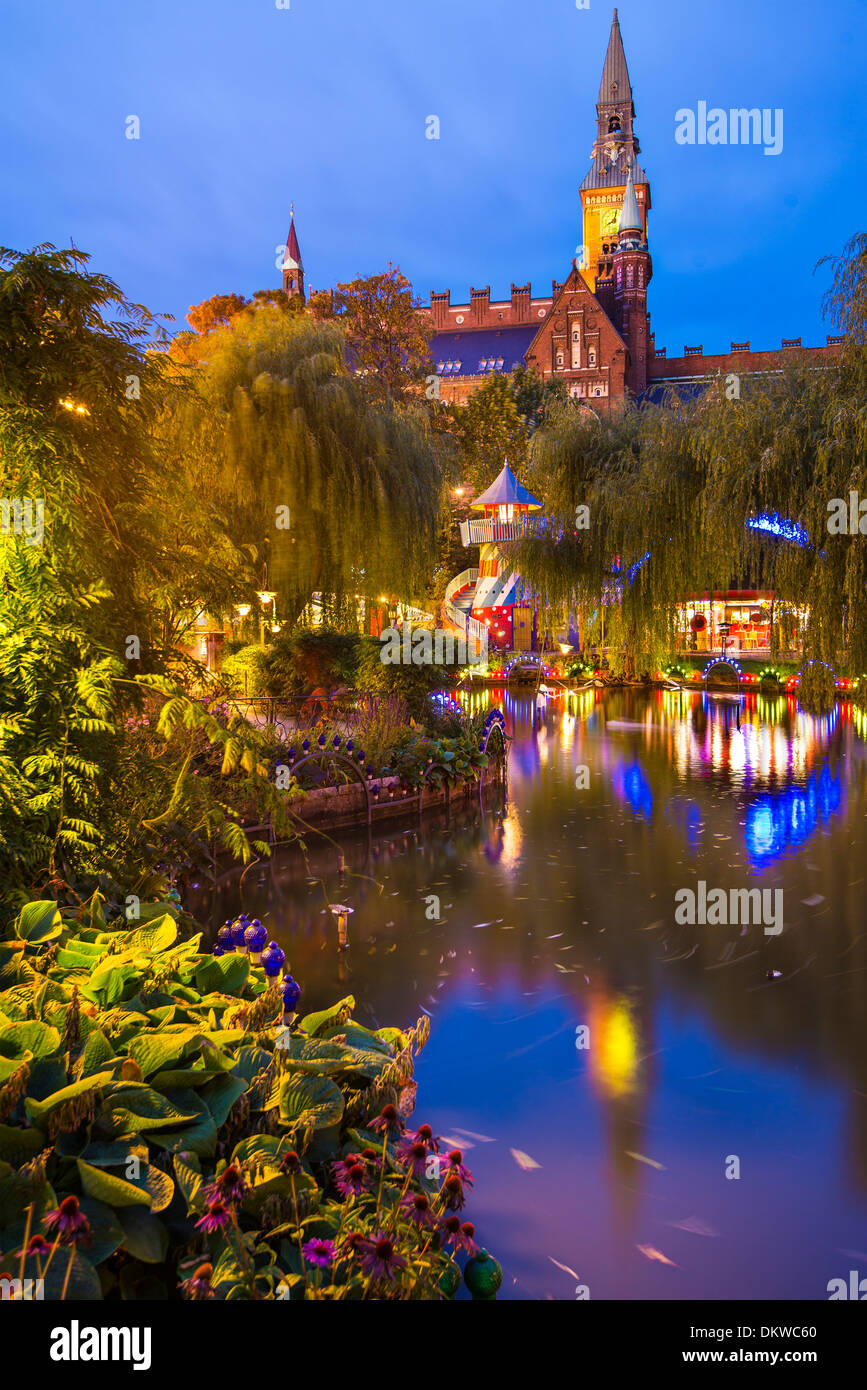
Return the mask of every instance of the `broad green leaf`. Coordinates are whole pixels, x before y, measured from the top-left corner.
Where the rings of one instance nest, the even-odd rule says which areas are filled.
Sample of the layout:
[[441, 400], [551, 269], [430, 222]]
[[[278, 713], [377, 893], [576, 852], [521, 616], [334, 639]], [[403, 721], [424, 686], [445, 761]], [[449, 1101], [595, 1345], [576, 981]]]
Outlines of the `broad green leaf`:
[[197, 1194], [203, 1186], [204, 1180], [200, 1170], [199, 1160], [196, 1154], [183, 1151], [176, 1151], [173, 1156], [173, 1163], [176, 1181], [187, 1204], [188, 1208], [192, 1206]]
[[30, 902], [23, 907], [15, 924], [15, 930], [18, 938], [32, 945], [44, 943], [55, 939], [62, 934], [63, 924], [57, 903], [52, 900]]
[[221, 957], [206, 956], [195, 972], [196, 987], [205, 995], [215, 992], [224, 992], [233, 993], [241, 990], [247, 979], [250, 967], [248, 956], [233, 952]]
[[279, 1094], [279, 1114], [282, 1121], [289, 1124], [301, 1121], [311, 1122], [317, 1131], [339, 1123], [344, 1111], [344, 1098], [340, 1089], [326, 1078], [295, 1074], [286, 1077], [281, 1084]]
[[18, 1169], [32, 1159], [46, 1147], [47, 1141], [45, 1134], [37, 1128], [26, 1129], [0, 1123], [0, 1160]]
[[138, 1207], [125, 1207], [119, 1214], [119, 1220], [123, 1230], [123, 1248], [136, 1259], [146, 1263], [162, 1263], [167, 1257], [169, 1245], [169, 1233], [163, 1222], [150, 1212]]
[[148, 1077], [157, 1072], [170, 1069], [186, 1057], [199, 1037], [201, 1030], [194, 1026], [184, 1026], [176, 1032], [170, 1027], [163, 1028], [156, 1032], [143, 1032], [130, 1042], [127, 1048], [128, 1054], [138, 1062], [144, 1076]]
[[350, 995], [346, 997], [328, 1009], [306, 1015], [300, 1022], [300, 1028], [311, 1037], [328, 1024], [334, 1022], [342, 1012], [350, 1013], [355, 1007], [355, 997]]
[[40, 1124], [49, 1117], [56, 1108], [91, 1092], [96, 1091], [110, 1083], [112, 1079], [112, 1072], [102, 1071], [56, 1091], [43, 1100], [37, 1101], [28, 1096], [25, 1101], [25, 1108], [30, 1119]]
[[60, 1046], [60, 1034], [57, 1029], [36, 1021], [10, 1023], [0, 1029], [0, 1056], [15, 1058], [27, 1053], [36, 1058], [48, 1057], [57, 1052]]
[[133, 1205], [144, 1205], [150, 1207], [153, 1199], [149, 1192], [127, 1181], [78, 1159], [76, 1162], [83, 1189], [90, 1196], [114, 1208], [125, 1207]]
[[109, 1041], [99, 1029], [95, 1029], [88, 1037], [80, 1063], [82, 1077], [86, 1076], [116, 1060], [116, 1055]]

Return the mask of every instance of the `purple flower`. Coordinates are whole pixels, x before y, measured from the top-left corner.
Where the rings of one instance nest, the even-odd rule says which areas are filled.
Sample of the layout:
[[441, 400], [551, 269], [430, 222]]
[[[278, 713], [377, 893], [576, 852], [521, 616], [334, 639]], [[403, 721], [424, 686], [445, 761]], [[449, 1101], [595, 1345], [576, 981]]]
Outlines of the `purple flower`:
[[16, 1252], [15, 1257], [16, 1259], [36, 1257], [41, 1257], [49, 1255], [52, 1247], [39, 1233], [31, 1237], [25, 1252], [23, 1249]]
[[213, 1183], [206, 1188], [203, 1194], [209, 1200], [219, 1199], [231, 1205], [239, 1205], [246, 1194], [248, 1185], [240, 1169], [236, 1163], [231, 1163], [222, 1172]]
[[433, 1131], [429, 1125], [423, 1124], [415, 1133], [407, 1132], [406, 1138], [408, 1142], [422, 1143], [429, 1152], [439, 1152], [439, 1140], [433, 1135]]
[[464, 1165], [462, 1151], [458, 1149], [451, 1150], [446, 1159], [442, 1160], [443, 1167], [457, 1174], [464, 1186], [469, 1187], [473, 1187], [473, 1176], [470, 1170]]
[[302, 1252], [307, 1263], [324, 1268], [330, 1268], [334, 1258], [334, 1242], [329, 1239], [321, 1239], [315, 1238], [305, 1243], [302, 1247]]
[[348, 1154], [345, 1160], [335, 1161], [332, 1165], [335, 1185], [340, 1194], [344, 1197], [358, 1195], [368, 1187], [368, 1176], [363, 1164], [356, 1154]]
[[414, 1177], [420, 1178], [425, 1176], [429, 1157], [428, 1150], [423, 1142], [406, 1139], [397, 1146], [397, 1158], [405, 1166], [410, 1168]]
[[191, 1301], [202, 1301], [215, 1298], [215, 1293], [211, 1284], [211, 1280], [213, 1273], [213, 1266], [209, 1263], [204, 1263], [197, 1268], [191, 1278], [182, 1282], [180, 1286], [183, 1297]]
[[436, 1225], [429, 1198], [423, 1193], [407, 1193], [400, 1201], [399, 1206], [408, 1213], [412, 1223], [421, 1229], [429, 1228]]
[[207, 1204], [206, 1212], [195, 1224], [197, 1228], [208, 1234], [222, 1231], [231, 1222], [231, 1211], [219, 1197], [214, 1197]]
[[80, 1209], [79, 1201], [76, 1196], [72, 1195], [65, 1198], [57, 1209], [43, 1218], [43, 1224], [48, 1235], [58, 1240], [60, 1244], [76, 1246], [80, 1245], [89, 1246], [93, 1239], [88, 1219]]
[[462, 1209], [465, 1203], [465, 1196], [462, 1182], [457, 1173], [450, 1172], [443, 1182], [440, 1192], [440, 1196], [446, 1208], [451, 1211], [457, 1211]]
[[390, 1139], [400, 1138], [403, 1132], [403, 1122], [395, 1106], [388, 1103], [383, 1109], [380, 1116], [369, 1124], [369, 1128], [375, 1131], [387, 1133]]
[[452, 1214], [441, 1223], [441, 1233], [446, 1244], [451, 1244], [456, 1251], [463, 1251], [472, 1256], [478, 1253], [479, 1248], [474, 1240], [475, 1228], [473, 1224], [469, 1222], [461, 1223], [460, 1218]]
[[381, 1278], [394, 1279], [396, 1272], [405, 1267], [406, 1261], [396, 1253], [394, 1239], [380, 1231], [374, 1238], [356, 1246], [360, 1264], [367, 1275], [375, 1279]]

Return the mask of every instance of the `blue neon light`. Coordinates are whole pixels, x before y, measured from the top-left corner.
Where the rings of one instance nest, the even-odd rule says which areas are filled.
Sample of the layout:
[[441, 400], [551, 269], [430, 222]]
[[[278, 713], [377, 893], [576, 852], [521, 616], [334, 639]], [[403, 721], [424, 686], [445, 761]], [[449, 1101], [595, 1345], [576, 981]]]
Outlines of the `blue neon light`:
[[794, 521], [780, 517], [778, 513], [764, 514], [748, 519], [746, 524], [749, 529], [763, 531], [802, 546], [809, 546], [809, 536], [805, 529]]

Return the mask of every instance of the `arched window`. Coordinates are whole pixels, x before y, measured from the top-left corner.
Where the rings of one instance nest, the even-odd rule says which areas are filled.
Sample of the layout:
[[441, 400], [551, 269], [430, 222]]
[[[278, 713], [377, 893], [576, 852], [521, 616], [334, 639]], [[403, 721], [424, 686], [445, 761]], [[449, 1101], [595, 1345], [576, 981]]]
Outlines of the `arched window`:
[[619, 133], [621, 130], [621, 122], [619, 117], [615, 114], [609, 119], [608, 128], [608, 133]]

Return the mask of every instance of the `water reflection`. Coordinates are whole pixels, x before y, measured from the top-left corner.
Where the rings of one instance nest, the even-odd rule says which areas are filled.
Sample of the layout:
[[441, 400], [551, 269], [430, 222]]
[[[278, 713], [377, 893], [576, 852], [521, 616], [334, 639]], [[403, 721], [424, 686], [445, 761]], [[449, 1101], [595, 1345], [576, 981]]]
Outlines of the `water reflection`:
[[[333, 846], [281, 853], [258, 878], [229, 879], [202, 909], [216, 922], [242, 902], [270, 925], [304, 987], [303, 1007], [317, 1008], [351, 990], [361, 1022], [404, 1024], [425, 1010], [433, 1019], [431, 1042], [419, 1062], [420, 1115], [469, 1151], [476, 1177], [471, 1216], [506, 1268], [504, 1296], [571, 1298], [574, 1284], [559, 1266], [577, 1270], [595, 1298], [822, 1298], [827, 1280], [849, 1269], [841, 1250], [867, 1250], [867, 926], [864, 909], [867, 794], [864, 718], [845, 704], [821, 720], [804, 715], [789, 698], [717, 700], [700, 693], [603, 694], [533, 697], [496, 692], [511, 738], [507, 795], [362, 835], [341, 837], [344, 872]], [[674, 924], [674, 892], [703, 878], [711, 886], [781, 888], [785, 930], [769, 938], [759, 926], [693, 927]], [[354, 906], [349, 952], [338, 959], [326, 903], [338, 899]], [[744, 1178], [727, 1181], [724, 1163], [738, 1154]], [[576, 1046], [578, 1028], [588, 1029], [589, 1047]], [[461, 697], [481, 707], [487, 694]]]

